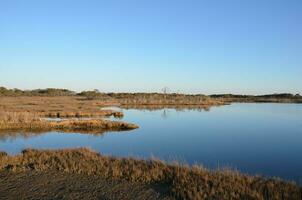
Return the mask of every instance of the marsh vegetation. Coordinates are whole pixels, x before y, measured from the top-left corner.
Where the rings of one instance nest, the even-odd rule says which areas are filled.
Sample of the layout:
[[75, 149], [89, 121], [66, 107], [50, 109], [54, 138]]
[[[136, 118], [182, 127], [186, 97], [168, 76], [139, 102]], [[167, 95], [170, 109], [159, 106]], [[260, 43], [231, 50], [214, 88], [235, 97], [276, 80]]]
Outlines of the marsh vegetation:
[[[15, 156], [11, 156], [4, 152], [0, 152], [0, 173], [20, 173], [28, 171], [46, 174], [55, 172], [59, 173], [66, 173], [68, 177], [77, 174], [84, 176], [93, 176], [101, 180], [119, 180], [143, 185], [156, 184], [163, 185], [168, 188], [168, 194], [171, 198], [182, 199], [258, 199], [262, 200], [275, 199], [301, 199], [301, 189], [297, 184], [276, 179], [266, 178], [259, 176], [246, 175], [233, 170], [209, 170], [197, 165], [192, 166], [167, 163], [158, 159], [148, 160], [142, 160], [131, 158], [120, 158], [105, 156], [87, 149], [73, 149], [52, 151], [46, 150], [26, 150]], [[105, 108], [112, 106], [117, 106], [127, 109], [159, 110], [172, 108], [178, 111], [189, 110], [207, 111], [213, 106], [225, 105], [234, 102], [278, 102], [301, 103], [301, 95], [282, 94], [261, 96], [231, 95], [193, 95], [158, 93], [102, 93], [98, 91], [86, 91], [78, 93], [64, 89], [50, 89], [25, 91], [13, 89], [0, 88], [0, 134], [5, 138], [15, 135], [22, 134], [27, 137], [29, 133], [42, 133], [53, 131], [72, 133], [100, 134], [106, 131], [116, 131], [137, 129], [137, 125], [125, 122], [104, 120], [104, 116], [123, 117], [123, 112]], [[47, 117], [61, 119], [57, 121], [46, 120]], [[177, 125], [173, 124], [177, 129]], [[156, 123], [151, 125], [156, 126]]]
[[23, 151], [21, 155], [9, 156], [4, 153], [0, 154], [0, 171], [8, 171], [16, 173], [22, 171], [40, 171], [44, 172], [51, 171], [56, 171], [75, 174], [93, 175], [102, 178], [114, 180], [121, 180], [145, 184], [155, 184], [153, 183], [165, 184], [169, 187], [168, 192], [171, 197], [179, 199], [197, 200], [202, 199], [210, 200], [215, 199], [227, 199], [231, 200], [244, 199], [257, 199], [261, 200], [278, 199], [302, 199], [302, 189], [293, 183], [286, 182], [276, 179], [269, 179], [257, 176], [250, 176], [239, 173], [235, 171], [225, 170], [211, 171], [199, 166], [188, 166], [175, 163], [173, 164], [168, 164], [162, 161], [155, 159], [145, 161], [132, 158], [125, 158], [125, 159], [103, 156], [88, 149], [75, 149], [51, 151], [47, 150], [40, 151], [29, 149]]
[[102, 103], [116, 104], [129, 105], [199, 105], [203, 106], [220, 105], [226, 104], [234, 102], [267, 102], [290, 103], [302, 103], [302, 96], [299, 94], [281, 93], [277, 94], [257, 95], [247, 95], [225, 94], [215, 94], [211, 95], [195, 94], [185, 94], [169, 92], [167, 89], [157, 93], [110, 93], [100, 92], [99, 90], [83, 91], [78, 93], [67, 89], [60, 89], [52, 88], [42, 89], [28, 90], [12, 89], [8, 89], [4, 87], [0, 87], [0, 96], [13, 97], [22, 97], [20, 96], [34, 97], [82, 97], [81, 101], [82, 100], [97, 100], [102, 101]]
[[14, 130], [37, 131], [52, 131], [52, 130], [68, 132], [74, 132], [76, 131], [83, 132], [83, 131], [100, 133], [106, 131], [110, 131], [129, 130], [138, 128], [138, 126], [136, 125], [124, 122], [104, 120], [102, 119], [90, 119], [84, 120], [76, 119], [72, 120], [52, 121], [41, 119], [35, 114], [30, 113], [26, 112], [0, 112], [0, 130], [4, 131], [7, 130], [11, 131]]

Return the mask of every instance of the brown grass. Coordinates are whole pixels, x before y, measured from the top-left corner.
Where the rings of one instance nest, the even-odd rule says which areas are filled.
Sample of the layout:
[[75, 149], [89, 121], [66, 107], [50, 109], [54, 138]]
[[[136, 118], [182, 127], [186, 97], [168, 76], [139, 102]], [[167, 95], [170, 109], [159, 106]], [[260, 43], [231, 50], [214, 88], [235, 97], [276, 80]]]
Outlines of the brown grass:
[[228, 102], [252, 103], [302, 103], [302, 96], [301, 96], [298, 94], [295, 95], [287, 93], [282, 93], [280, 94], [258, 95], [242, 95], [226, 94], [210, 95], [211, 98], [214, 99], [223, 101], [227, 103]]
[[5, 123], [26, 123], [37, 122], [41, 121], [40, 117], [35, 113], [23, 112], [10, 112], [0, 111], [0, 124]]
[[58, 150], [54, 151], [46, 150], [41, 151], [35, 150], [24, 150], [22, 154], [15, 156], [6, 156], [4, 153], [0, 158], [0, 170], [17, 171], [35, 170], [40, 171], [57, 170], [69, 173], [92, 175], [110, 179], [121, 179], [133, 182], [144, 183], [164, 183], [169, 185], [171, 195], [180, 199], [197, 200], [206, 199], [204, 200], [223, 199], [232, 200], [243, 199], [250, 200], [254, 199], [265, 200], [281, 200], [285, 199], [294, 200], [302, 199], [302, 189], [293, 183], [286, 182], [276, 179], [266, 179], [262, 177], [245, 175], [230, 170], [210, 171], [198, 166], [189, 167], [177, 164], [167, 164], [159, 160], [149, 160], [147, 161], [130, 158], [125, 159], [103, 156], [88, 149]]
[[76, 120], [49, 121], [40, 119], [37, 115], [31, 113], [23, 112], [0, 112], [0, 130], [14, 130], [37, 131], [50, 131], [52, 130], [68, 132], [95, 132], [100, 133], [98, 132], [121, 130], [128, 130], [138, 128], [138, 126], [136, 125], [124, 122], [112, 121], [104, 120], [100, 119]]
[[22, 96], [18, 97], [0, 97], [0, 110], [10, 112], [29, 112], [42, 117], [57, 117], [61, 118], [74, 117], [91, 117], [114, 116], [119, 117], [124, 116], [122, 112], [110, 110], [101, 110], [100, 107], [114, 104], [114, 102], [109, 102], [97, 100], [86, 100], [85, 97], [66, 96], [62, 97], [61, 96], [53, 97], [43, 97], [35, 96], [31, 97]]
[[97, 90], [89, 91], [85, 91], [78, 93], [65, 89], [58, 89], [54, 88], [31, 90], [24, 91], [17, 89], [8, 89], [0, 86], [0, 97], [38, 97], [54, 97], [65, 98], [69, 97], [77, 98], [81, 98], [81, 100], [89, 100], [103, 102], [116, 103], [126, 105], [189, 105], [219, 105], [223, 104], [223, 102], [205, 95], [200, 94], [196, 95], [183, 94], [175, 93], [167, 93], [167, 90], [162, 93], [103, 93]]
[[77, 96], [54, 96], [50, 97], [44, 96], [18, 96], [16, 97], [0, 96], [0, 110], [5, 112], [24, 113], [28, 112], [34, 114], [35, 116], [55, 118], [83, 118], [111, 116], [119, 118], [123, 117], [123, 112], [108, 109], [108, 110], [101, 109], [101, 107], [112, 106], [121, 106], [124, 108], [130, 108], [149, 107], [148, 109], [157, 107], [189, 108], [193, 107], [199, 109], [209, 110], [210, 107], [216, 105], [224, 105], [223, 101], [213, 99], [203, 95], [187, 95], [173, 94], [167, 95], [154, 93], [154, 94], [141, 93], [129, 94], [118, 93], [116, 94], [108, 94], [109, 98], [107, 100], [101, 99], [93, 99], [87, 100], [87, 97]]
[[174, 93], [170, 94], [152, 93], [110, 93], [108, 95], [115, 99], [122, 105], [129, 105], [127, 106], [134, 105], [152, 105], [150, 106], [159, 105], [173, 106], [182, 105], [184, 106], [187, 105], [212, 106], [215, 105], [223, 105], [226, 103], [225, 102], [219, 99], [215, 99], [205, 95], [194, 95], [178, 94]]

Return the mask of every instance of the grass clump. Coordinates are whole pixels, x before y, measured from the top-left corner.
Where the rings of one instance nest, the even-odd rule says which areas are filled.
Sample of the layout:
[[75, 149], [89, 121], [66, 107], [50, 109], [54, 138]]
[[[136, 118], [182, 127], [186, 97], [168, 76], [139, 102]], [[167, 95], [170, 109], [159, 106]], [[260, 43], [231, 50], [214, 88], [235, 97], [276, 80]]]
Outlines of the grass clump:
[[84, 97], [66, 96], [32, 96], [6, 97], [8, 96], [2, 97], [0, 95], [0, 110], [4, 112], [14, 112], [18, 113], [25, 112], [31, 113], [37, 115], [41, 117], [64, 118], [79, 117], [77, 118], [86, 117], [93, 117], [116, 116], [123, 116], [123, 113], [119, 111], [109, 110], [102, 110], [100, 109], [108, 104], [112, 106], [112, 102], [105, 101], [101, 100], [91, 100], [87, 101]]
[[9, 155], [5, 152], [0, 151], [0, 157], [3, 157]]
[[224, 105], [225, 103], [219, 99], [215, 99], [205, 95], [199, 95], [201, 94], [196, 95], [180, 94], [173, 93], [169, 94], [159, 93], [110, 93], [106, 95], [108, 95], [114, 99], [115, 99], [122, 105], [168, 105], [196, 105], [205, 106], [220, 105]]
[[27, 112], [6, 112], [0, 111], [0, 124], [7, 123], [25, 123], [36, 122], [41, 121], [38, 115], [36, 114], [31, 113]]
[[77, 93], [73, 91], [67, 89], [63, 89], [51, 88], [30, 90], [10, 89], [4, 87], [0, 87], [0, 97], [68, 97], [72, 97], [71, 99], [82, 97], [82, 100], [91, 100], [93, 101], [98, 100], [104, 102], [109, 102], [113, 104], [119, 103], [123, 105], [209, 105], [207, 106], [216, 105], [221, 105], [226, 104], [232, 102], [264, 102], [287, 103], [302, 103], [302, 96], [299, 94], [281, 93], [277, 94], [257, 95], [248, 95], [226, 94], [215, 94], [211, 95], [195, 94], [197, 95], [174, 93], [168, 93], [168, 89], [166, 88], [163, 89], [162, 93], [103, 93], [96, 89], [91, 91], [84, 91]]
[[49, 121], [40, 119], [39, 117], [33, 114], [25, 112], [0, 112], [0, 130], [12, 131], [13, 130], [38, 131], [49, 131], [56, 130], [54, 131], [72, 132], [74, 131], [87, 132], [91, 133], [92, 132], [98, 133], [106, 131], [110, 131], [129, 130], [138, 128], [138, 126], [134, 124], [124, 122], [104, 120], [102, 119], [92, 119], [82, 120], [78, 119], [57, 121]]
[[168, 164], [159, 160], [139, 160], [131, 158], [116, 158], [101, 155], [88, 149], [77, 149], [57, 150], [53, 151], [47, 150], [40, 151], [30, 149], [24, 150], [21, 155], [0, 157], [0, 170], [17, 171], [35, 170], [39, 171], [56, 170], [63, 171], [67, 173], [74, 173], [99, 176], [103, 178], [114, 179], [121, 179], [133, 182], [144, 183], [165, 183], [170, 187], [170, 195], [180, 199], [197, 200], [206, 199], [204, 200], [223, 199], [234, 200], [245, 199], [250, 200], [254, 199], [265, 200], [283, 199], [298, 200], [302, 198], [302, 191], [300, 187], [295, 184], [275, 179], [268, 179], [257, 176], [250, 176], [227, 170], [211, 171], [199, 166], [190, 167], [177, 164]]

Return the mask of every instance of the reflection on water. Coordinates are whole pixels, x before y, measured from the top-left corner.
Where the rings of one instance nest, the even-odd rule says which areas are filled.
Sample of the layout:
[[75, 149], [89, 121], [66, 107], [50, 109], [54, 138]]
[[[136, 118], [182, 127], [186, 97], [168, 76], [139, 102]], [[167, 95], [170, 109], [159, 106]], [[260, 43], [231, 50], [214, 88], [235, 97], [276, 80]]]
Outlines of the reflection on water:
[[162, 114], [161, 115], [163, 119], [167, 119], [168, 117], [168, 113], [169, 113], [168, 109], [163, 109]]
[[123, 105], [122, 108], [126, 109], [130, 109], [143, 110], [150, 111], [163, 110], [172, 109], [176, 111], [185, 111], [189, 110], [200, 111], [210, 111], [210, 108], [214, 106], [210, 106], [192, 105]]
[[121, 111], [123, 110], [119, 107], [115, 106], [103, 106], [105, 107], [101, 107], [100, 110], [110, 110], [117, 111]]
[[65, 133], [52, 132], [41, 134], [1, 133], [0, 150], [6, 151], [10, 153], [17, 153], [26, 148], [45, 148], [49, 149], [79, 147], [90, 147], [104, 154], [119, 156], [134, 156], [148, 159], [152, 155], [166, 160], [177, 159], [191, 164], [198, 163], [210, 168], [214, 168], [228, 166], [247, 173], [281, 177], [302, 183], [302, 104], [234, 104], [229, 106], [212, 107], [210, 111], [202, 109], [189, 109], [153, 108], [148, 110], [124, 109], [125, 116], [123, 120], [129, 122], [137, 124], [141, 127], [135, 130], [124, 132], [115, 132], [102, 135], [97, 135], [73, 133], [63, 134]]
[[44, 119], [42, 120], [51, 121], [61, 121], [65, 119], [60, 118], [54, 118], [46, 117], [41, 119]]
[[[143, 111], [157, 111], [161, 112], [161, 116], [163, 119], [167, 119], [168, 118], [170, 114], [169, 114], [171, 110], [179, 113], [179, 112], [194, 111], [202, 112], [206, 111], [210, 111], [210, 108], [213, 106], [209, 106], [191, 105], [125, 105], [121, 107], [124, 109], [129, 110], [133, 109]], [[174, 114], [172, 113], [171, 113], [172, 115]]]
[[[68, 134], [75, 135], [73, 134], [84, 135], [92, 135], [96, 137], [98, 137], [108, 133], [110, 133], [110, 131], [105, 132], [101, 131], [95, 131], [91, 130], [93, 131], [77, 132], [77, 133], [65, 131], [57, 132], [59, 131], [51, 131], [47, 132], [43, 131], [27, 132], [21, 131], [0, 131], [0, 142], [12, 142], [15, 140], [29, 140], [33, 138], [34, 137], [46, 136], [51, 133], [60, 134], [60, 135], [64, 134]], [[122, 132], [126, 132], [124, 131], [119, 131]], [[14, 152], [17, 153], [19, 152]], [[1, 151], [1, 147], [0, 149]]]

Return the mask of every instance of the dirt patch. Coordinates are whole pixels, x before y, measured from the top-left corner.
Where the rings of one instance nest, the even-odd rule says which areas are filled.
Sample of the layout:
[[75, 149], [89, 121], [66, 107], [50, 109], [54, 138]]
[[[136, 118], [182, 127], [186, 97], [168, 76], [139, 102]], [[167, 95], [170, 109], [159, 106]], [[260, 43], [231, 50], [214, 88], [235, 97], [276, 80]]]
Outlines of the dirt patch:
[[56, 199], [60, 200], [65, 199], [81, 200], [86, 199], [116, 200], [120, 199], [125, 200], [139, 199], [154, 200], [172, 200], [167, 191], [167, 186], [163, 185], [149, 184], [150, 185], [144, 184], [131, 183], [127, 181], [102, 179], [100, 177], [77, 174], [68, 174], [63, 172], [57, 171], [38, 172], [34, 171], [28, 171], [24, 172], [0, 172], [0, 199], [14, 199], [18, 200], [23, 199], [25, 200], [30, 199]]

